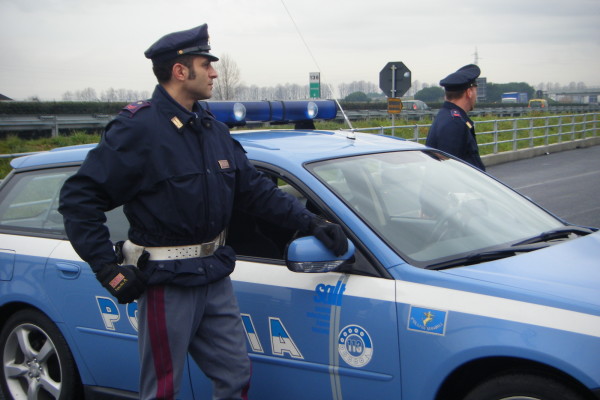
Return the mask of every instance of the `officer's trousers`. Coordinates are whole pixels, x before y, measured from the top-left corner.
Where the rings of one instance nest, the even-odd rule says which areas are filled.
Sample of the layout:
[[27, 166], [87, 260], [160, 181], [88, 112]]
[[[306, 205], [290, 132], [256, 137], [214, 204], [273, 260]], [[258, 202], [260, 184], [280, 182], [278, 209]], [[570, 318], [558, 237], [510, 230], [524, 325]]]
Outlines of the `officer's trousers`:
[[228, 277], [208, 285], [190, 288], [175, 286], [151, 286], [138, 301], [138, 325], [140, 364], [140, 400], [166, 399], [174, 400], [178, 393], [188, 352], [208, 378], [213, 382], [213, 399], [234, 400], [247, 399], [250, 376], [250, 363], [247, 352], [245, 335], [237, 302], [230, 278]]

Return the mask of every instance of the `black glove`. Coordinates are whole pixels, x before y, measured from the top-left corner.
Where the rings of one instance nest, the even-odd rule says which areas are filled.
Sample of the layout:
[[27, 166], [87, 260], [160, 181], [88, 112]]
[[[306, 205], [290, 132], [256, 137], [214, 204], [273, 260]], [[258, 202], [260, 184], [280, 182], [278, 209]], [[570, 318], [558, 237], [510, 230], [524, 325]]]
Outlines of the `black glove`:
[[336, 256], [340, 256], [346, 253], [348, 249], [347, 238], [340, 225], [329, 222], [316, 217], [311, 220], [309, 228], [311, 234], [321, 241], [325, 246], [333, 252]]
[[146, 288], [146, 279], [143, 273], [137, 267], [130, 265], [119, 266], [115, 264], [105, 264], [96, 274], [96, 278], [109, 293], [116, 298], [120, 304], [125, 304], [130, 303], [139, 298]]

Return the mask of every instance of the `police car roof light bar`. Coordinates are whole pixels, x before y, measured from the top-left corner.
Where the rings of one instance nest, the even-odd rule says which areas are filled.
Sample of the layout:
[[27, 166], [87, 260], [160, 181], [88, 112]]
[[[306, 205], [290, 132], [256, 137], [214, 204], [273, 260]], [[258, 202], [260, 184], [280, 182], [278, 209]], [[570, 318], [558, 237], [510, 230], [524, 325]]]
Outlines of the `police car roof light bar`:
[[199, 102], [200, 106], [214, 114], [216, 119], [230, 126], [237, 126], [244, 125], [248, 122], [264, 122], [285, 123], [312, 120], [315, 119], [334, 119], [337, 114], [337, 109], [336, 102], [332, 100], [304, 100], [300, 101], [243, 101], [239, 102], [227, 101], [205, 101]]

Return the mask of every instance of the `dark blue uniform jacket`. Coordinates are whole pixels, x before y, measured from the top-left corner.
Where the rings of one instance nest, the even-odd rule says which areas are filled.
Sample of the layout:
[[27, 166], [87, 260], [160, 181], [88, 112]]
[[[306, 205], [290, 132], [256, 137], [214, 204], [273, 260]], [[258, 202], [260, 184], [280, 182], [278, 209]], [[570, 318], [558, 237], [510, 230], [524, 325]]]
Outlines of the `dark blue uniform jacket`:
[[475, 134], [474, 124], [463, 109], [450, 102], [446, 101], [438, 113], [429, 131], [426, 143], [427, 146], [441, 150], [457, 157], [482, 170], [486, 169], [480, 157]]
[[[109, 124], [98, 146], [91, 150], [78, 172], [66, 181], [62, 189], [59, 209], [64, 217], [67, 234], [77, 253], [97, 271], [102, 264], [115, 262], [116, 258], [105, 222], [105, 212], [122, 205], [130, 224], [129, 239], [136, 244], [149, 247], [197, 244], [212, 240], [227, 227], [235, 204], [254, 214], [285, 227], [307, 231], [312, 215], [295, 198], [277, 189], [276, 185], [253, 167], [249, 162], [241, 145], [232, 138], [227, 127], [198, 106], [193, 114], [182, 107], [159, 85], [154, 92], [151, 100], [130, 104]], [[229, 263], [235, 262], [231, 250], [225, 257]]]

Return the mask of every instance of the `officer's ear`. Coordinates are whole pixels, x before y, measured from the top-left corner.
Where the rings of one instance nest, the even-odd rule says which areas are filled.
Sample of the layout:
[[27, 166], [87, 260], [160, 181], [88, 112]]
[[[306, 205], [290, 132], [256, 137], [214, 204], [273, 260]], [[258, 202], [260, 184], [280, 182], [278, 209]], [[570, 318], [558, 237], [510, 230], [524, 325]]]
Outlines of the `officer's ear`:
[[178, 81], [183, 81], [187, 80], [189, 73], [189, 68], [184, 65], [180, 63], [175, 63], [172, 68], [172, 78]]
[[472, 98], [477, 96], [476, 88], [474, 87], [470, 87], [466, 89], [466, 93], [468, 98]]

